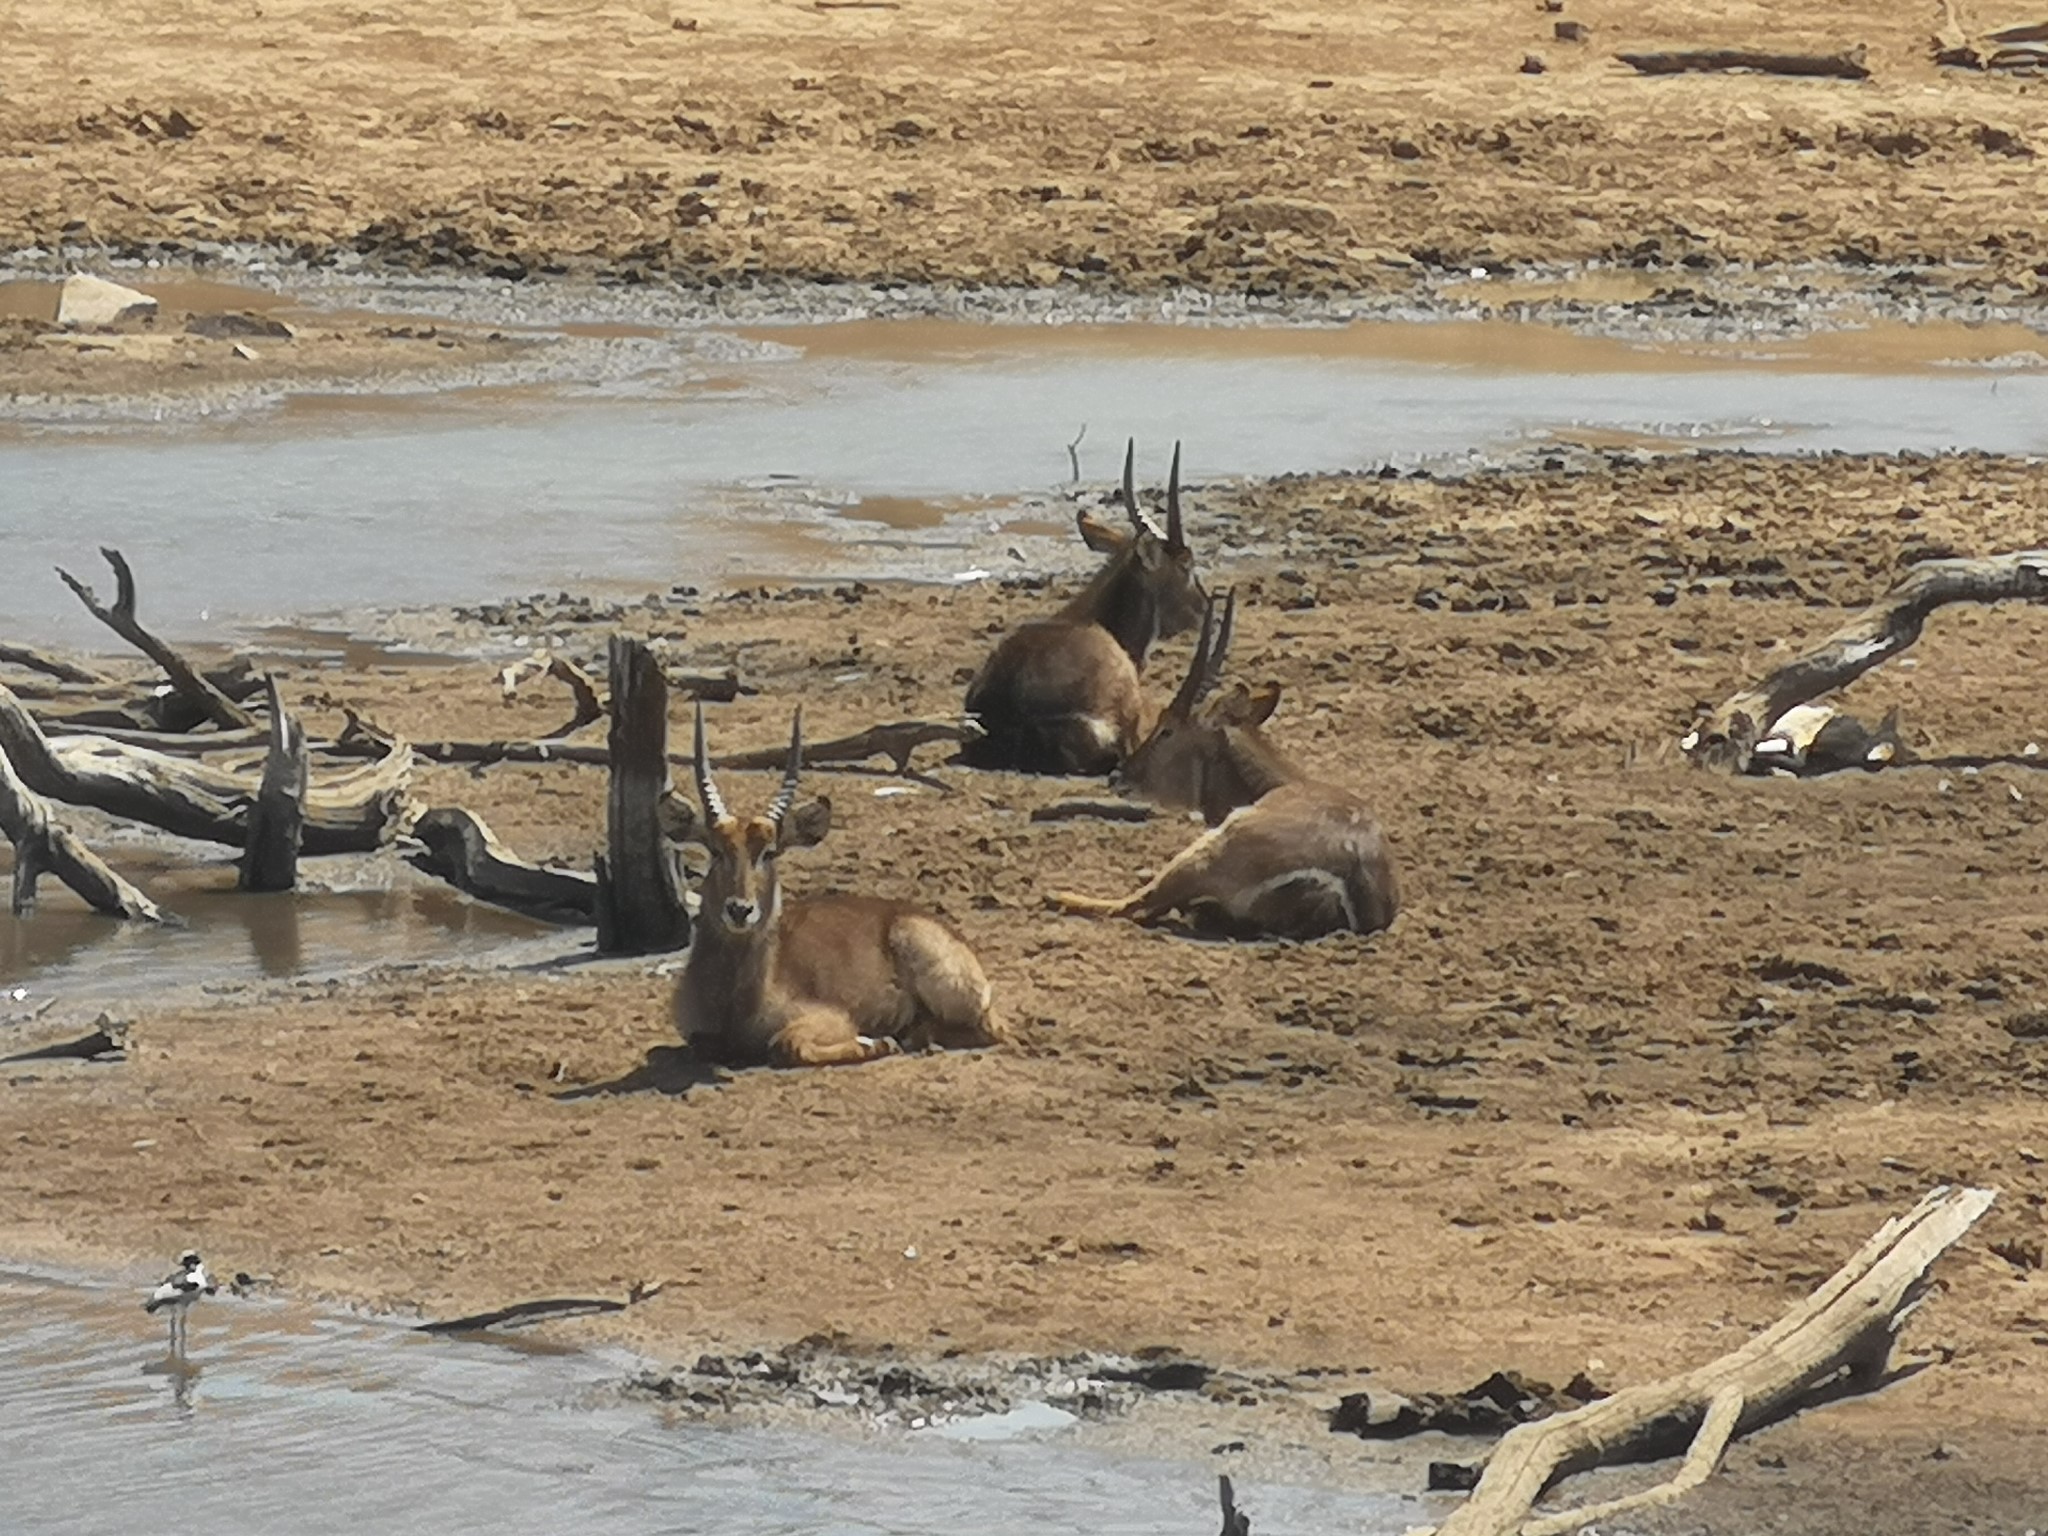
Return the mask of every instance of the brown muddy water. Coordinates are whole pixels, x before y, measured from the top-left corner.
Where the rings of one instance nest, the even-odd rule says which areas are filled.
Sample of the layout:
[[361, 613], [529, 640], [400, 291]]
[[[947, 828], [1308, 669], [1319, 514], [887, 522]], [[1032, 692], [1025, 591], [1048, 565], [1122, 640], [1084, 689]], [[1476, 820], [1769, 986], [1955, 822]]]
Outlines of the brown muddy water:
[[[624, 1355], [423, 1337], [394, 1322], [321, 1312], [292, 1302], [218, 1296], [194, 1307], [185, 1364], [168, 1359], [165, 1325], [140, 1309], [144, 1287], [0, 1269], [0, 1396], [7, 1425], [3, 1529], [47, 1536], [92, 1536], [149, 1529], [214, 1536], [362, 1536], [366, 1532], [431, 1532], [438, 1536], [557, 1536], [561, 1533], [906, 1536], [1012, 1531], [1184, 1536], [1214, 1528], [1216, 1462], [1102, 1455], [1064, 1414], [1011, 1414], [1003, 1427], [964, 1422], [853, 1437], [674, 1421], [618, 1389], [638, 1363]], [[1431, 1512], [1421, 1501], [1309, 1486], [1264, 1483], [1239, 1489], [1261, 1532], [1398, 1532]]]
[[1796, 337], [1633, 341], [1501, 318], [1332, 325], [992, 324], [940, 318], [739, 325], [620, 315], [615, 294], [604, 313], [577, 318], [572, 302], [539, 330], [588, 333], [555, 372], [492, 388], [387, 394], [253, 396], [200, 422], [170, 398], [86, 410], [0, 399], [0, 527], [11, 566], [32, 576], [0, 585], [0, 634], [77, 645], [102, 639], [48, 568], [89, 565], [98, 544], [118, 544], [142, 572], [147, 618], [175, 637], [197, 638], [252, 624], [587, 585], [646, 591], [769, 575], [970, 580], [1056, 559], [1070, 542], [1059, 492], [1073, 470], [1098, 483], [1114, 475], [1125, 437], [1138, 438], [1143, 475], [1156, 482], [1175, 438], [1184, 440], [1190, 481], [1310, 470], [1466, 464], [1576, 443], [1769, 449], [2048, 451], [2048, 346], [2023, 325], [1885, 321]]

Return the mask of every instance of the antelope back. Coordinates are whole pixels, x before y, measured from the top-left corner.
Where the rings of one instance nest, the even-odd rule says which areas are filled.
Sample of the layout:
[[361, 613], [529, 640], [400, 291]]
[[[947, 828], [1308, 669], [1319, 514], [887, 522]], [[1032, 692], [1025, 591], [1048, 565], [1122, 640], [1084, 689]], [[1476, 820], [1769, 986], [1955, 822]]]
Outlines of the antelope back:
[[1156, 640], [1183, 632], [1200, 622], [1206, 600], [1185, 535], [1179, 488], [1180, 445], [1176, 443], [1168, 482], [1165, 526], [1160, 528], [1140, 507], [1134, 486], [1134, 440], [1127, 444], [1120, 495], [1129, 528], [1119, 528], [1084, 509], [1077, 513], [1077, 527], [1086, 545], [1109, 558], [1088, 587], [1061, 611], [1061, 618], [1102, 626], [1136, 664], [1140, 665]]

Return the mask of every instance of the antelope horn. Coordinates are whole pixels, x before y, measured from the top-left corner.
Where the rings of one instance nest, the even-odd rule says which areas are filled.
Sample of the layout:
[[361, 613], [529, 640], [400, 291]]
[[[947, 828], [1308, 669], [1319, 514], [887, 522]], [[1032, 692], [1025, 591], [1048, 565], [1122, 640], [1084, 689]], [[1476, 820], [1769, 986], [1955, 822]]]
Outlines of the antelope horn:
[[1135, 440], [1129, 438], [1123, 469], [1121, 488], [1121, 497], [1128, 516], [1137, 533], [1159, 537], [1159, 531], [1141, 509], [1136, 494], [1134, 482], [1134, 464]]
[[1189, 670], [1167, 712], [1184, 718], [1190, 715], [1202, 698], [1220, 683], [1224, 659], [1230, 641], [1234, 620], [1234, 587], [1224, 598], [1220, 623], [1217, 614], [1218, 600], [1211, 596], [1205, 607], [1202, 630]]
[[794, 711], [790, 746], [783, 781], [767, 811], [767, 819], [779, 830], [797, 795], [802, 762], [801, 704]]
[[1180, 475], [1181, 445], [1177, 440], [1174, 448], [1167, 492], [1167, 541], [1170, 548], [1176, 551], [1185, 549], [1185, 545], [1179, 489]]
[[727, 819], [728, 811], [712, 778], [707, 749], [703, 703], [700, 697], [695, 704], [695, 737], [693, 765], [698, 792], [708, 821], [714, 824]]

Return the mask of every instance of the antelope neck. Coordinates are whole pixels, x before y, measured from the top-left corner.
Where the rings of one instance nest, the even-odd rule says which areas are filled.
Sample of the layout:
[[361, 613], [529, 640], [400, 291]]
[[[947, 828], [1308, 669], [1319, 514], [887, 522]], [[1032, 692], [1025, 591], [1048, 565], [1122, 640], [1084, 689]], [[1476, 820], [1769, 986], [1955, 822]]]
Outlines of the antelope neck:
[[1305, 778], [1301, 771], [1253, 729], [1230, 729], [1225, 736], [1225, 749], [1204, 773], [1201, 806], [1205, 820], [1213, 825], [1224, 819], [1231, 811], [1255, 803], [1273, 790]]
[[1148, 589], [1133, 546], [1116, 555], [1062, 611], [1062, 617], [1078, 622], [1093, 623], [1106, 630], [1136, 665], [1142, 665], [1151, 645], [1159, 638], [1159, 604]]

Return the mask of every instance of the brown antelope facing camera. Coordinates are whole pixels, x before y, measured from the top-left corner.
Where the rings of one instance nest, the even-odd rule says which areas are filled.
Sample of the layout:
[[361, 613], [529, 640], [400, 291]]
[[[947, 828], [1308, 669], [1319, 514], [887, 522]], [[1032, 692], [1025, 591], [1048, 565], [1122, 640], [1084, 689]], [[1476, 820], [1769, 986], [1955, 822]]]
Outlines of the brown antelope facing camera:
[[789, 849], [816, 846], [831, 828], [829, 799], [796, 804], [802, 756], [801, 709], [796, 712], [784, 779], [764, 815], [745, 819], [729, 812], [710, 772], [701, 702], [697, 707], [694, 771], [702, 818], [684, 801], [670, 802], [670, 836], [699, 844], [710, 855], [690, 948], [674, 997], [676, 1027], [693, 1049], [734, 1065], [814, 1066], [861, 1063], [926, 1045], [972, 1047], [993, 1045], [1004, 1037], [991, 1011], [991, 988], [967, 943], [942, 920], [906, 902], [842, 894], [783, 901], [779, 857]]
[[1052, 618], [1028, 622], [1003, 638], [967, 689], [965, 707], [987, 734], [962, 754], [971, 766], [1057, 774], [1105, 774], [1136, 747], [1143, 719], [1139, 669], [1157, 640], [1191, 629], [1201, 618], [1204, 596], [1184, 534], [1179, 488], [1180, 445], [1176, 444], [1167, 490], [1165, 528], [1160, 530], [1139, 507], [1133, 480], [1134, 443], [1127, 446], [1121, 486], [1121, 501], [1131, 526], [1127, 532], [1100, 521], [1084, 508], [1077, 515], [1079, 532], [1088, 546], [1109, 559], [1085, 589]]
[[1218, 686], [1234, 623], [1234, 594], [1223, 604], [1220, 625], [1212, 600], [1188, 675], [1144, 743], [1124, 763], [1119, 781], [1149, 799], [1168, 807], [1199, 810], [1211, 827], [1152, 880], [1125, 899], [1103, 899], [1060, 893], [1049, 902], [1065, 912], [1154, 922], [1172, 912], [1235, 936], [1311, 939], [1342, 931], [1372, 933], [1392, 925], [1400, 904], [1395, 871], [1380, 828], [1366, 803], [1351, 791], [1313, 779], [1269, 742], [1261, 729], [1281, 698], [1277, 683], [1253, 691], [1240, 684], [1203, 703]]

